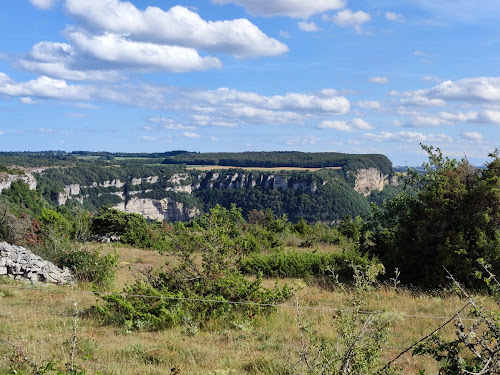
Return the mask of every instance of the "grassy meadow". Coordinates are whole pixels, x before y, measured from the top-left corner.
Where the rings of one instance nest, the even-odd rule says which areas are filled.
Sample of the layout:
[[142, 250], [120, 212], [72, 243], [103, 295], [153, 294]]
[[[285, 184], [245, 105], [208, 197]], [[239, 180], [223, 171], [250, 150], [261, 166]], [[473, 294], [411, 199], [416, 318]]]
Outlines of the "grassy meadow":
[[[312, 325], [319, 335], [334, 340], [336, 333], [332, 324], [336, 309], [341, 308], [347, 296], [339, 289], [328, 289], [296, 279], [279, 279], [280, 284], [286, 283], [294, 288], [300, 309], [294, 307], [294, 298], [284, 303], [268, 316], [258, 316], [232, 322], [230, 327], [211, 323], [201, 331], [188, 326], [171, 328], [160, 332], [132, 331], [125, 327], [105, 324], [87, 313], [91, 306], [102, 303], [91, 291], [91, 286], [83, 283], [73, 286], [32, 286], [0, 277], [0, 338], [22, 349], [27, 357], [39, 364], [52, 358], [59, 358], [62, 365], [70, 361], [71, 343], [73, 335], [73, 302], [77, 302], [79, 313], [77, 325], [77, 348], [76, 363], [89, 374], [293, 374], [287, 363], [295, 360], [301, 344], [297, 313]], [[369, 302], [370, 311], [387, 311], [395, 314], [395, 322], [391, 330], [389, 341], [383, 351], [383, 361], [388, 361], [440, 325], [466, 302], [450, 292], [423, 293], [385, 284], [378, 287]], [[102, 246], [103, 253], [116, 251], [119, 255], [119, 269], [110, 291], [121, 292], [124, 285], [130, 283], [146, 269], [163, 265], [169, 258], [158, 252], [108, 244]], [[411, 355], [411, 350], [395, 363], [406, 374], [417, 374], [420, 369], [429, 374], [437, 373], [436, 362], [429, 358]], [[0, 371], [16, 365], [20, 360], [15, 353], [20, 351], [4, 343], [0, 347]], [[267, 278], [263, 283], [272, 287], [276, 281]], [[489, 304], [487, 297], [479, 297], [483, 303]], [[317, 251], [333, 251], [331, 247]], [[454, 327], [447, 327], [450, 336]]]

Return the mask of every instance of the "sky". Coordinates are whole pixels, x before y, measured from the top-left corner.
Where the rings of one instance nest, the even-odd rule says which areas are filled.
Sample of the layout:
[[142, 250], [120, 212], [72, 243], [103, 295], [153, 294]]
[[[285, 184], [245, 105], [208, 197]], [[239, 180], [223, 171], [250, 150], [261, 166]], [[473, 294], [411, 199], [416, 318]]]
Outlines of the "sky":
[[278, 151], [291, 150], [312, 152], [383, 153], [396, 165], [418, 166], [427, 159], [419, 143], [440, 147], [445, 155], [483, 165], [500, 143], [500, 7], [498, 0], [469, 1], [461, 0], [206, 0], [202, 1], [146, 0], [18, 0], [5, 2], [0, 10], [0, 151], [77, 150], [124, 152], [155, 152], [182, 150], [206, 152], [235, 151]]

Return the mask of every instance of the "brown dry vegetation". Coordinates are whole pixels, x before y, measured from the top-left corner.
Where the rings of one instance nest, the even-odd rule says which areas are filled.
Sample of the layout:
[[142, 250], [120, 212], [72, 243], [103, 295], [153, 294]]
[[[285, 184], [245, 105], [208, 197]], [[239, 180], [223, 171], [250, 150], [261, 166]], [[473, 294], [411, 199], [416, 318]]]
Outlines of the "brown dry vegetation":
[[[182, 374], [286, 374], [286, 360], [294, 356], [299, 345], [299, 334], [296, 311], [291, 300], [270, 315], [233, 323], [231, 328], [219, 326], [214, 322], [207, 331], [191, 332], [188, 327], [173, 328], [162, 332], [129, 331], [123, 327], [104, 325], [92, 318], [83, 315], [78, 322], [78, 364], [86, 369], [88, 375], [100, 371], [104, 374], [170, 374], [172, 368], [178, 368]], [[72, 326], [73, 301], [77, 301], [79, 310], [83, 311], [100, 301], [90, 291], [90, 286], [82, 284], [72, 287], [43, 286], [36, 288], [0, 277], [0, 337], [23, 348], [30, 358], [38, 362], [55, 357], [61, 358], [63, 363], [69, 361]], [[384, 351], [384, 357], [387, 361], [441, 324], [457, 310], [464, 305], [464, 301], [453, 295], [439, 294], [430, 295], [382, 285], [369, 303], [372, 310], [384, 310], [400, 314], [391, 332], [390, 341]], [[326, 337], [334, 337], [335, 333], [332, 327], [333, 310], [339, 307], [346, 298], [345, 294], [325, 290], [313, 285], [306, 285], [300, 280], [288, 279], [287, 284], [297, 287], [304, 317], [314, 325], [320, 334]], [[131, 282], [144, 268], [162, 266], [168, 258], [155, 252], [105, 244], [105, 251], [117, 251], [120, 256], [118, 274], [112, 291], [120, 292], [125, 282]], [[414, 374], [420, 369], [426, 369], [428, 374], [437, 373], [437, 367], [431, 359], [420, 357], [412, 357], [410, 352], [396, 363], [403, 368], [405, 374]], [[7, 367], [12, 349], [0, 343], [0, 370]], [[273, 285], [275, 280], [264, 280], [267, 285]], [[331, 308], [331, 310], [308, 309], [319, 307]], [[491, 303], [485, 298], [481, 298], [487, 304]]]

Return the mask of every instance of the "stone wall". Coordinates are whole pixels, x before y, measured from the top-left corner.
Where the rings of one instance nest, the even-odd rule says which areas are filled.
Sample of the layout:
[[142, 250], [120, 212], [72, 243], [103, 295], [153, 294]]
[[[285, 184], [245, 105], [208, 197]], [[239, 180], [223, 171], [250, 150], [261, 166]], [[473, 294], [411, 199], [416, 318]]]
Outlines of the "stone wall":
[[59, 284], [73, 283], [73, 277], [67, 268], [61, 269], [52, 263], [45, 260], [23, 247], [19, 246], [11, 245], [5, 242], [0, 242], [0, 275], [7, 275], [12, 278], [18, 280], [24, 280], [36, 284], [40, 282]]

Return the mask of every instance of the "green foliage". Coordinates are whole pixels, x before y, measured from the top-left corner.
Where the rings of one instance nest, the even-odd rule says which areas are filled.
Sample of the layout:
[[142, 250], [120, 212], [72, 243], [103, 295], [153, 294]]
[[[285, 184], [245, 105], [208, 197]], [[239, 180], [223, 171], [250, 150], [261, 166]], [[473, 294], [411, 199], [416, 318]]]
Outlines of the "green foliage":
[[429, 162], [425, 166], [427, 172], [424, 176], [410, 169], [406, 183], [409, 188], [385, 205], [383, 210], [376, 209], [367, 227], [372, 233], [369, 241], [364, 243], [364, 248], [380, 257], [387, 267], [400, 269], [403, 282], [428, 287], [435, 287], [446, 282], [443, 265], [468, 286], [481, 286], [475, 275], [482, 273], [478, 266], [477, 259], [483, 259], [493, 267], [494, 272], [500, 271], [500, 161], [497, 156], [482, 170], [476, 170], [465, 160], [460, 161], [444, 158], [439, 149], [435, 153], [433, 147], [423, 147], [429, 154]]
[[341, 167], [346, 170], [355, 170], [362, 168], [374, 167], [380, 169], [384, 174], [393, 175], [393, 170], [390, 162], [384, 155], [376, 154], [347, 154], [330, 152], [320, 153], [288, 152], [252, 152], [230, 153], [225, 152], [223, 153], [184, 153], [166, 158], [162, 163], [167, 164], [215, 165], [225, 166], [246, 167], [264, 167], [268, 168], [281, 167], [303, 167], [308, 168]]
[[101, 208], [92, 221], [91, 228], [91, 232], [95, 235], [114, 235], [120, 237], [121, 242], [141, 248], [152, 248], [162, 251], [170, 248], [170, 243], [168, 239], [168, 233], [163, 224], [156, 222], [152, 222], [148, 223], [144, 217], [138, 214], [126, 213], [105, 206]]
[[303, 252], [293, 251], [287, 253], [283, 252], [271, 254], [255, 254], [242, 259], [239, 264], [240, 270], [245, 273], [250, 274], [262, 274], [267, 277], [282, 277], [301, 278], [313, 276], [318, 277], [325, 277], [334, 274], [340, 277], [341, 280], [348, 281], [352, 281], [352, 265], [365, 267], [372, 263], [377, 264], [377, 262], [371, 260], [366, 256], [361, 256], [359, 253], [350, 251], [348, 252], [323, 254], [315, 252]]
[[80, 281], [84, 281], [93, 283], [102, 288], [106, 288], [110, 286], [116, 274], [117, 268], [118, 254], [113, 254], [101, 255], [99, 250], [93, 250], [83, 248], [79, 249], [63, 249], [54, 254], [52, 259], [59, 267], [68, 267], [76, 278]]
[[[180, 263], [166, 270], [157, 270], [149, 274], [146, 279], [140, 280], [125, 289], [126, 295], [111, 295], [102, 297], [106, 302], [105, 306], [95, 308], [114, 322], [125, 324], [127, 328], [143, 328], [155, 330], [182, 324], [190, 324], [203, 325], [212, 320], [227, 322], [239, 316], [250, 316], [261, 313], [269, 312], [272, 308], [261, 304], [269, 304], [281, 302], [289, 296], [288, 288], [267, 289], [262, 287], [260, 276], [254, 281], [250, 281], [241, 274], [236, 266], [241, 248], [239, 242], [240, 236], [239, 225], [243, 220], [240, 210], [233, 206], [230, 210], [217, 206], [188, 228], [181, 224], [176, 226], [172, 254], [176, 256]], [[201, 266], [196, 260], [196, 256], [201, 252]]]
[[42, 206], [42, 202], [40, 197], [36, 191], [30, 189], [28, 184], [21, 180], [17, 180], [12, 182], [9, 189], [3, 190], [1, 194], [7, 202], [11, 203], [16, 212], [26, 211], [36, 213], [40, 212]]

